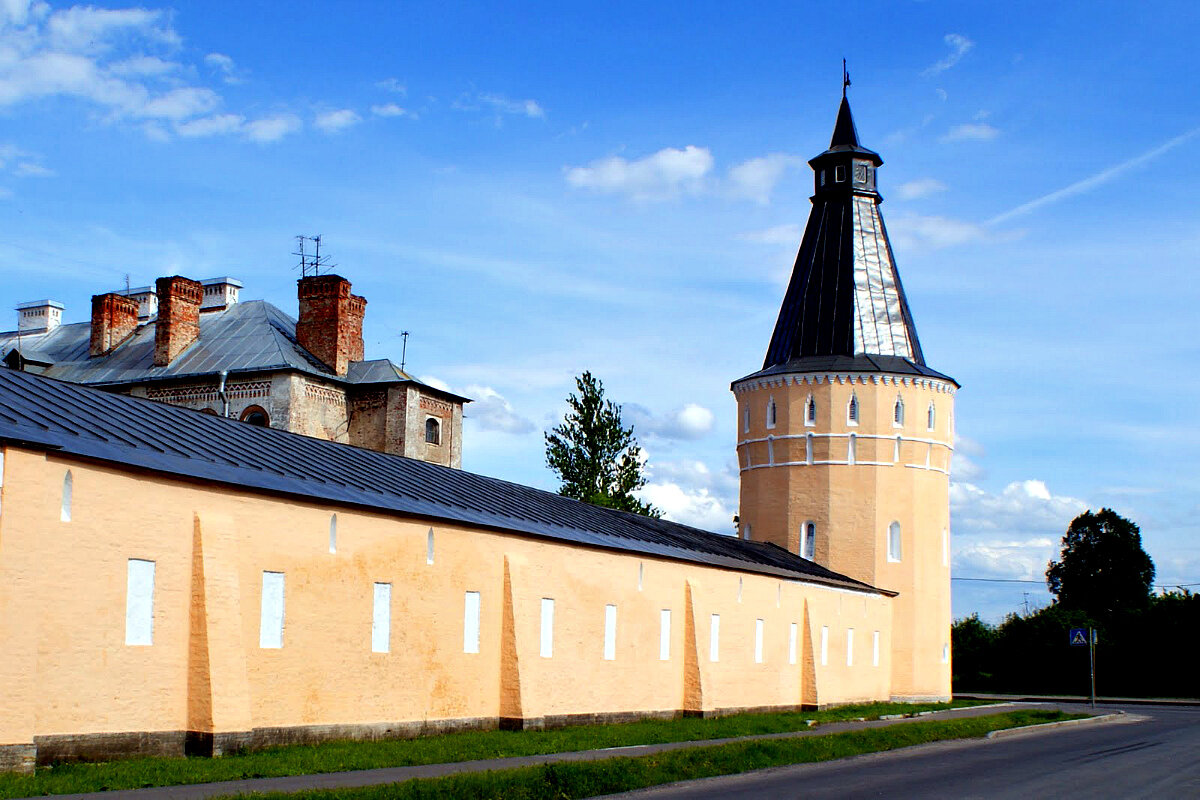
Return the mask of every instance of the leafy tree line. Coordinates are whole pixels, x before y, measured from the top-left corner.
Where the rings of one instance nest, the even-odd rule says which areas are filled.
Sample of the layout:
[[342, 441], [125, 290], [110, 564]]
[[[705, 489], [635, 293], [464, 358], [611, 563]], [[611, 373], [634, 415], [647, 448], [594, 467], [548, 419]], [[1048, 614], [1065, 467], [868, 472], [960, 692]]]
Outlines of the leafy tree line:
[[1200, 676], [1194, 662], [1200, 625], [1200, 595], [1185, 590], [1153, 596], [1154, 564], [1142, 547], [1138, 526], [1107, 508], [1095, 513], [1088, 511], [1073, 520], [1062, 540], [1062, 558], [1047, 565], [1047, 584], [1055, 599], [1051, 606], [1028, 614], [1011, 614], [1000, 624], [993, 627], [975, 615], [957, 621], [953, 628], [953, 687], [956, 692], [981, 691], [1084, 695], [1089, 692], [1088, 648], [1068, 644], [1069, 629], [1095, 627], [1100, 635], [1096, 653], [1096, 693], [1112, 696], [1200, 697]]

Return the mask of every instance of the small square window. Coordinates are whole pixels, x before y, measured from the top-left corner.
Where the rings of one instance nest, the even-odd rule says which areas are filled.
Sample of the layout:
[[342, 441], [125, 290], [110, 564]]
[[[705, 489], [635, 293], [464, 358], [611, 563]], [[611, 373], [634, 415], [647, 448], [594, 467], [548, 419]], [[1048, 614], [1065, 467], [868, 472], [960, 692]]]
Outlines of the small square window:
[[841, 165], [837, 165], [835, 168], [835, 182], [839, 183], [844, 182], [846, 178], [845, 171], [845, 166]]

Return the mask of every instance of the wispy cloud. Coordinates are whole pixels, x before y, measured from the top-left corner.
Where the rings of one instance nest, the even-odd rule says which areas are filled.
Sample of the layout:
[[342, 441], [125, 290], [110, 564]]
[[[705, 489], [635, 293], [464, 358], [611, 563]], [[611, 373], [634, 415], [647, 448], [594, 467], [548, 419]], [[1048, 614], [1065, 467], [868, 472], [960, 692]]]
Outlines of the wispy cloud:
[[396, 79], [390, 76], [389, 78], [376, 82], [375, 86], [386, 91], [396, 93], [402, 96], [407, 94], [407, 87]]
[[979, 224], [943, 216], [910, 214], [895, 218], [888, 228], [896, 245], [901, 248], [923, 251], [935, 250], [982, 241], [992, 241], [998, 238], [996, 233]]
[[953, 67], [974, 47], [974, 42], [959, 33], [951, 33], [944, 36], [944, 42], [950, 49], [950, 53], [939, 61], [922, 71], [922, 76], [929, 77], [936, 75]]
[[207, 65], [219, 74], [222, 80], [227, 84], [234, 85], [242, 82], [234, 61], [230, 56], [220, 53], [213, 52], [206, 55], [204, 60]]
[[799, 225], [795, 223], [789, 223], [772, 227], [767, 229], [739, 234], [738, 238], [743, 240], [760, 244], [775, 245], [795, 245], [799, 243], [801, 235], [801, 230]]
[[362, 118], [354, 111], [350, 109], [340, 109], [319, 113], [313, 123], [316, 128], [327, 134], [334, 134], [339, 133], [361, 122]]
[[942, 182], [933, 178], [921, 178], [897, 185], [897, 193], [900, 199], [908, 200], [919, 199], [940, 192], [945, 191], [948, 187]]
[[638, 200], [658, 200], [675, 198], [682, 194], [695, 194], [702, 190], [704, 178], [712, 171], [714, 160], [708, 148], [689, 145], [681, 149], [668, 147], [640, 159], [630, 160], [617, 156], [596, 160], [585, 166], [564, 168], [565, 178], [571, 186], [607, 193], [624, 194]]
[[1000, 133], [999, 129], [985, 122], [973, 122], [954, 126], [940, 138], [943, 142], [966, 141], [972, 140], [979, 141], [985, 141], [995, 139]]
[[712, 430], [715, 418], [712, 412], [708, 408], [694, 403], [690, 403], [661, 415], [655, 414], [643, 406], [631, 403], [626, 403], [621, 406], [625, 421], [632, 424], [637, 435], [655, 438], [682, 440], [694, 440], [704, 437]]
[[371, 106], [371, 113], [376, 116], [383, 117], [397, 117], [406, 116], [415, 118], [415, 114], [394, 103], [388, 103], [386, 104], [380, 104]]
[[1200, 134], [1200, 128], [1195, 128], [1129, 160], [1103, 170], [1084, 179], [1020, 205], [989, 220], [987, 225], [996, 225], [1026, 214], [1049, 204], [1090, 191], [1108, 182], [1137, 167], [1161, 156]]
[[261, 143], [268, 143], [277, 141], [288, 135], [299, 131], [302, 127], [302, 123], [298, 117], [292, 114], [284, 113], [255, 120], [245, 125], [245, 131], [248, 138], [253, 141]]
[[729, 192], [733, 197], [749, 199], [760, 204], [768, 204], [772, 190], [787, 170], [803, 164], [804, 160], [797, 157], [779, 153], [774, 153], [763, 157], [753, 158], [732, 167], [728, 170], [728, 180]]
[[477, 96], [477, 100], [500, 114], [523, 116], [540, 119], [545, 117], [545, 112], [541, 105], [532, 99], [518, 100], [512, 100], [502, 94], [490, 93], [482, 93]]

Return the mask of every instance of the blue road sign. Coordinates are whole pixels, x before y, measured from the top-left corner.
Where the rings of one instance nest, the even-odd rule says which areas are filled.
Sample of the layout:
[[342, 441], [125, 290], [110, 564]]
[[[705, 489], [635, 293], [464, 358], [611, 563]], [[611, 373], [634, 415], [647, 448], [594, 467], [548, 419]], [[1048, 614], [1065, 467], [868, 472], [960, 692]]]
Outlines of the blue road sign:
[[1088, 636], [1087, 629], [1081, 628], [1071, 628], [1069, 635], [1069, 641], [1072, 646], [1088, 646]]

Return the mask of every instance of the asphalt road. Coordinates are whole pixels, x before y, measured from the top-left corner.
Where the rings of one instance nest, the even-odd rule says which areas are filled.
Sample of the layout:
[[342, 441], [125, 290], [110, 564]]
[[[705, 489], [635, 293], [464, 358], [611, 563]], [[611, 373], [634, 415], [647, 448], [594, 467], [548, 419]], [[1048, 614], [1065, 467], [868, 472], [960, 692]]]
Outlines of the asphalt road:
[[817, 764], [778, 768], [726, 777], [687, 782], [621, 795], [623, 799], [740, 798], [1017, 798], [1024, 800], [1053, 798], [1200, 798], [1200, 708], [1143, 706], [1100, 706], [1098, 710], [1122, 709], [1143, 721], [1103, 722], [985, 740], [959, 740]]

